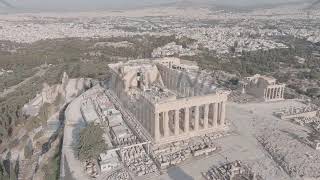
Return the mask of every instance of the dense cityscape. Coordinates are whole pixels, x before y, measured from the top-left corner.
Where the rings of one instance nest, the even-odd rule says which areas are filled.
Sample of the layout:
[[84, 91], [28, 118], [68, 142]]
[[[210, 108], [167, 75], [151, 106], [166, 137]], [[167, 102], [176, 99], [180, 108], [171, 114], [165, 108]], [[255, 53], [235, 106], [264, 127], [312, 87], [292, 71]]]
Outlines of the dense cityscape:
[[[276, 180], [300, 180], [319, 179], [320, 172], [320, 3], [310, 1], [283, 3], [249, 7], [223, 6], [210, 3], [187, 1], [118, 10], [109, 10], [57, 12], [21, 12], [0, 14], [0, 179], [7, 180], [88, 180], [142, 180], [146, 179], [177, 180]], [[6, 1], [0, 1], [0, 5], [10, 6]]]

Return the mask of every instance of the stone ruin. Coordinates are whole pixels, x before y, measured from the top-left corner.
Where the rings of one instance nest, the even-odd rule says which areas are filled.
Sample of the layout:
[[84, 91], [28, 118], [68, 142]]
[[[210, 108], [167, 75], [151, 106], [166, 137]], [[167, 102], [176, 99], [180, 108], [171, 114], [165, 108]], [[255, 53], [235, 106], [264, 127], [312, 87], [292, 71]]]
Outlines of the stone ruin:
[[292, 107], [285, 109], [278, 111], [280, 112], [275, 112], [274, 114], [281, 119], [285, 120], [297, 118], [312, 118], [317, 117], [318, 112], [319, 108], [317, 106], [313, 105], [309, 105], [305, 107]]
[[320, 176], [320, 157], [319, 153], [315, 149], [318, 147], [311, 147], [318, 144], [309, 144], [306, 138], [297, 138], [283, 133], [277, 132], [273, 130], [266, 130], [262, 135], [257, 137], [258, 141], [267, 152], [271, 155], [273, 160], [292, 178], [298, 177], [311, 178], [309, 179], [315, 178]]
[[227, 129], [226, 108], [227, 99], [230, 92], [226, 89], [218, 88], [211, 80], [213, 79], [206, 72], [200, 71], [198, 66], [191, 65], [177, 58], [161, 58], [159, 59], [145, 59], [131, 60], [124, 63], [121, 62], [109, 65], [112, 75], [110, 82], [111, 91], [120, 99], [120, 101], [133, 116], [138, 120], [142, 127], [134, 130], [143, 129], [153, 142], [155, 144], [162, 144], [169, 143]]
[[94, 178], [98, 176], [98, 172], [97, 165], [95, 162], [90, 161], [86, 161], [85, 164], [85, 171], [89, 176]]
[[204, 173], [202, 173], [203, 177], [207, 180], [262, 180], [262, 178], [251, 171], [249, 167], [240, 161], [239, 160], [235, 160], [237, 161], [227, 163], [219, 167], [214, 166]]
[[218, 150], [217, 146], [213, 143], [213, 140], [221, 137], [227, 135], [225, 134], [215, 133], [204, 136], [192, 138], [188, 140], [175, 142], [160, 146], [153, 149], [153, 156], [156, 160], [160, 168], [163, 169], [167, 168], [171, 166], [177, 165], [182, 162], [192, 157], [195, 157], [203, 155], [207, 155]]
[[122, 158], [122, 160], [131, 172], [132, 172], [137, 176], [141, 176], [156, 172], [157, 170], [157, 168], [153, 161], [146, 152], [143, 146], [134, 146], [136, 147], [127, 148], [119, 151]]
[[113, 173], [105, 179], [108, 180], [132, 180], [132, 178], [130, 176], [129, 172], [124, 169], [121, 169]]
[[271, 77], [264, 76], [259, 74], [257, 74], [251, 77], [246, 77], [241, 81], [240, 82], [242, 89], [242, 93], [247, 93], [252, 95], [258, 98], [262, 98], [265, 102], [274, 101], [284, 100], [285, 84], [279, 84], [275, 78]]

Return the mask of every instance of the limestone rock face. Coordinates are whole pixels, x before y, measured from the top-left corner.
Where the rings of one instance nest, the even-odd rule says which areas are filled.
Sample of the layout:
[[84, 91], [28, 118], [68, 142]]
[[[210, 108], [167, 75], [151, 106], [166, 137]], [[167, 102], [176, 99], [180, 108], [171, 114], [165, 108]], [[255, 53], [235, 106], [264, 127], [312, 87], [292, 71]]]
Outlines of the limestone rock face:
[[88, 78], [70, 79], [66, 72], [64, 72], [62, 77], [61, 84], [56, 84], [51, 86], [46, 83], [43, 83], [43, 87], [42, 92], [41, 92], [33, 99], [30, 102], [24, 106], [23, 110], [25, 114], [33, 116], [36, 116], [40, 108], [44, 103], [48, 103], [50, 104], [54, 103], [57, 99], [59, 96], [59, 100], [63, 100], [63, 102], [69, 102], [73, 99], [79, 95], [89, 87], [90, 87], [91, 83], [92, 80]]
[[53, 103], [58, 95], [59, 94], [59, 90], [57, 89], [59, 89], [58, 85], [55, 85], [51, 87], [46, 83], [43, 84], [43, 89], [41, 93], [43, 103]]
[[66, 89], [67, 85], [69, 82], [69, 77], [65, 71], [62, 78], [62, 83], [59, 90], [61, 94], [61, 96], [62, 94], [64, 98], [66, 94]]
[[65, 71], [63, 74], [62, 81], [62, 85], [66, 85], [68, 83], [69, 79], [69, 77]]
[[57, 85], [50, 86], [46, 83], [43, 84], [43, 89], [41, 93], [43, 99], [43, 103], [52, 103], [55, 101], [59, 94], [63, 97], [65, 98], [66, 92], [66, 88], [69, 82], [69, 78], [66, 72], [64, 72], [61, 82], [61, 84], [55, 84]]
[[69, 79], [69, 78], [66, 72], [64, 72], [62, 79], [61, 84], [57, 84], [50, 87], [48, 84], [44, 83], [44, 87], [42, 93], [43, 98], [43, 102], [49, 103], [53, 103], [55, 101], [59, 94], [67, 101], [77, 96], [90, 86], [91, 79], [80, 78], [78, 79]]

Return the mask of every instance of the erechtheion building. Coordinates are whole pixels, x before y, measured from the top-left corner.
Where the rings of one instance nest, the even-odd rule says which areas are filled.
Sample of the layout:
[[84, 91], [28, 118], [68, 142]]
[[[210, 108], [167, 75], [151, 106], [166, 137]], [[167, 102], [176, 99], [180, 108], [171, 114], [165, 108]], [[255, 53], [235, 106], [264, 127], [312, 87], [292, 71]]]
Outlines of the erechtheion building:
[[164, 143], [171, 142], [220, 130], [226, 129], [226, 103], [229, 92], [215, 87], [212, 82], [209, 75], [198, 70], [198, 66], [188, 61], [184, 61], [177, 58], [163, 58], [161, 59], [151, 59], [133, 60], [123, 63], [110, 64], [109, 67], [112, 72], [111, 88], [117, 95], [124, 106], [135, 116], [150, 135], [155, 143]]
[[243, 93], [247, 93], [252, 95], [258, 98], [262, 98], [266, 101], [274, 101], [283, 100], [284, 96], [285, 84], [277, 84], [276, 78], [264, 76], [257, 74], [255, 75], [251, 77], [246, 77], [242, 83]]

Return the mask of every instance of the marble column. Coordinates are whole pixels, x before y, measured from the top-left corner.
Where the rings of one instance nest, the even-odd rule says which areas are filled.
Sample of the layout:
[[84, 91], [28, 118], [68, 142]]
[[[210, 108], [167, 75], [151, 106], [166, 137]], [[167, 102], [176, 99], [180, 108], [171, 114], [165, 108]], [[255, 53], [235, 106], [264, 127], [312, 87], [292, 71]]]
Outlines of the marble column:
[[169, 74], [170, 80], [170, 88], [173, 89], [173, 88], [174, 84], [173, 86], [174, 82], [174, 79], [172, 73]]
[[190, 117], [189, 111], [189, 107], [188, 107], [186, 108], [185, 109], [185, 114], [184, 118], [185, 116], [184, 123], [184, 132], [187, 133], [189, 132], [189, 115]]
[[173, 85], [173, 89], [177, 91], [177, 80], [178, 82], [177, 78], [178, 76], [174, 70], [173, 75], [174, 82]]
[[194, 93], [193, 87], [190, 87], [189, 92], [189, 96], [192, 97], [193, 95], [193, 91]]
[[272, 89], [270, 88], [267, 89], [269, 90], [268, 99], [271, 100], [272, 98]]
[[143, 113], [142, 114], [144, 123], [144, 127], [148, 128], [146, 127], [148, 127], [147, 114], [147, 109], [145, 108], [143, 108]]
[[175, 110], [175, 118], [174, 122], [175, 126], [175, 130], [174, 131], [175, 135], [179, 135], [180, 131], [179, 133], [180, 130], [179, 123], [179, 117], [180, 119], [179, 114], [179, 110]]
[[280, 87], [279, 90], [279, 98], [282, 98], [282, 87]]
[[150, 108], [148, 113], [149, 127], [149, 131], [152, 132], [152, 111]]
[[144, 126], [147, 130], [148, 124], [147, 125], [148, 121], [147, 123], [147, 117], [146, 112], [147, 114], [147, 109], [145, 108], [143, 108], [143, 113], [142, 114], [143, 116]]
[[166, 112], [163, 112], [163, 123], [164, 133], [164, 137], [168, 137], [169, 135], [169, 130], [170, 132], [169, 128], [169, 124], [168, 111], [164, 111]]
[[208, 127], [209, 112], [209, 104], [205, 104], [204, 109], [204, 129], [207, 129]]
[[147, 117], [148, 131], [151, 132], [151, 111], [148, 107]]
[[221, 121], [220, 119], [221, 125], [225, 125], [225, 118], [226, 112], [225, 111], [226, 107], [224, 106], [226, 106], [226, 102], [222, 101], [224, 102], [221, 102], [221, 117], [220, 115]]
[[281, 91], [282, 88], [280, 86], [279, 91], [279, 98], [282, 98], [281, 94], [282, 90]]
[[144, 126], [144, 128], [146, 123], [144, 115], [145, 108], [141, 108], [143, 109], [140, 109], [140, 111], [142, 122]]
[[167, 72], [164, 72], [165, 76], [165, 80], [168, 87], [170, 86], [169, 76], [168, 76]]
[[218, 103], [213, 103], [213, 107], [212, 105], [213, 109], [213, 127], [217, 127], [218, 125], [217, 120], [218, 122]]
[[274, 88], [274, 94], [273, 95], [275, 100], [277, 97], [277, 92], [278, 88]]
[[159, 120], [159, 113], [157, 112], [155, 113], [154, 124], [154, 137], [155, 141], [158, 141], [160, 139], [160, 135]]
[[141, 112], [141, 107], [138, 107], [137, 110], [138, 119], [140, 122], [141, 123], [142, 123]]
[[188, 86], [186, 89], [186, 94], [184, 95], [189, 96], [189, 94], [190, 88]]
[[199, 106], [195, 106], [195, 117], [194, 124], [195, 122], [194, 130], [197, 131], [198, 131], [199, 127]]

